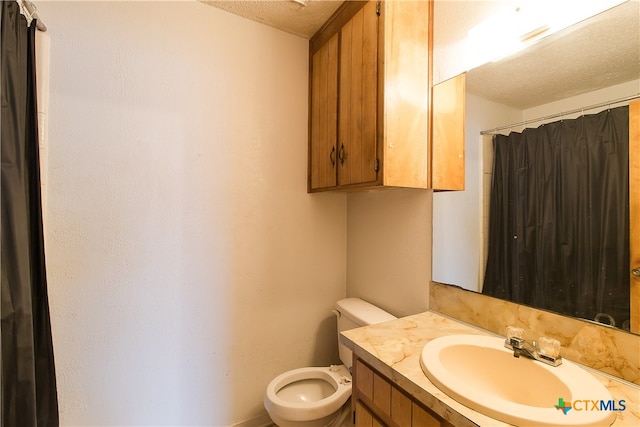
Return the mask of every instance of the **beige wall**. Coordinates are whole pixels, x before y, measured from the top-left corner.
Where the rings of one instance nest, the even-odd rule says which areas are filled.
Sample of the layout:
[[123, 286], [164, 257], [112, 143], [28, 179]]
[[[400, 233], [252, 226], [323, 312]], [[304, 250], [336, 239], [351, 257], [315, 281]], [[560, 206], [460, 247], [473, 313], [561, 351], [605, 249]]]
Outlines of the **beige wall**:
[[38, 10], [48, 26], [51, 45], [46, 234], [50, 301], [62, 425], [226, 425], [264, 415], [262, 401], [265, 387], [275, 375], [291, 368], [337, 362], [334, 302], [346, 295], [346, 196], [342, 194], [306, 195], [308, 41], [194, 2], [37, 2]]
[[425, 311], [428, 307], [428, 284], [431, 277], [431, 238], [432, 194], [431, 190], [403, 189], [387, 189], [376, 191], [351, 193], [348, 197], [348, 209], [347, 294], [365, 299], [398, 317]]

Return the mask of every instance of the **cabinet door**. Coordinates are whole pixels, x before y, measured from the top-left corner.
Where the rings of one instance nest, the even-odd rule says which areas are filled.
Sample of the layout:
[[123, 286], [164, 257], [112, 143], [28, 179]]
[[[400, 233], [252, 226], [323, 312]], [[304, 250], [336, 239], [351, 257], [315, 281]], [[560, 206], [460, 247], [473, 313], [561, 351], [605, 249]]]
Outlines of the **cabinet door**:
[[374, 374], [371, 368], [364, 364], [358, 359], [355, 359], [354, 368], [354, 372], [353, 376], [354, 384], [359, 394], [363, 396], [370, 401], [373, 401], [374, 391]]
[[411, 427], [441, 427], [441, 423], [439, 419], [435, 417], [428, 411], [424, 409], [418, 405], [414, 401], [412, 404], [412, 418]]
[[381, 95], [384, 112], [379, 116], [384, 118], [384, 140], [379, 142], [384, 148], [383, 167], [384, 185], [415, 188], [429, 188], [430, 180], [430, 112], [432, 73], [431, 49], [432, 17], [433, 1], [388, 1], [383, 3], [382, 12], [384, 48], [384, 89]]
[[411, 426], [412, 414], [412, 402], [409, 397], [408, 397], [398, 389], [394, 387], [391, 392], [391, 418], [393, 422], [400, 426]]
[[385, 427], [365, 406], [361, 404], [358, 400], [355, 404], [355, 427]]
[[310, 190], [332, 187], [336, 187], [338, 147], [336, 143], [337, 133], [338, 65], [338, 34], [336, 34], [314, 54], [312, 58], [310, 135], [309, 158], [310, 180], [309, 184]]
[[437, 190], [464, 190], [465, 178], [464, 146], [465, 142], [465, 74], [460, 75], [433, 86], [433, 103], [432, 107], [433, 117], [432, 125], [433, 131], [431, 146], [432, 158], [432, 189]]
[[341, 28], [340, 57], [340, 82], [338, 150], [338, 185], [356, 184], [376, 181], [377, 177], [377, 90], [378, 74], [377, 70], [378, 58], [378, 18], [376, 1], [369, 2], [361, 9]]

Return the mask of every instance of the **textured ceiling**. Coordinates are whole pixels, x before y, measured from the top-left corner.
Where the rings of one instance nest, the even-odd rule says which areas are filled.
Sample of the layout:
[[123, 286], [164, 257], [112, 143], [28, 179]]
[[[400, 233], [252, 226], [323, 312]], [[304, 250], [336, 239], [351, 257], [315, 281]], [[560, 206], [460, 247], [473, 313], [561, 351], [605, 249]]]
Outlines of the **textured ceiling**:
[[306, 6], [292, 0], [201, 0], [206, 4], [226, 11], [282, 30], [309, 39], [320, 28], [343, 2], [330, 0], [312, 0], [307, 2]]
[[542, 40], [522, 52], [497, 62], [491, 62], [467, 72], [467, 90], [484, 98], [522, 109], [528, 108], [629, 81], [640, 79], [640, 1], [634, 0], [618, 6]]
[[[640, 0], [631, 0], [597, 16], [543, 39], [524, 51], [497, 62], [488, 63], [469, 71], [467, 78], [467, 89], [471, 92], [490, 100], [522, 109], [528, 108], [620, 83], [640, 79]], [[311, 0], [304, 6], [292, 0], [200, 0], [206, 4], [282, 30], [309, 39], [343, 2], [328, 0]]]

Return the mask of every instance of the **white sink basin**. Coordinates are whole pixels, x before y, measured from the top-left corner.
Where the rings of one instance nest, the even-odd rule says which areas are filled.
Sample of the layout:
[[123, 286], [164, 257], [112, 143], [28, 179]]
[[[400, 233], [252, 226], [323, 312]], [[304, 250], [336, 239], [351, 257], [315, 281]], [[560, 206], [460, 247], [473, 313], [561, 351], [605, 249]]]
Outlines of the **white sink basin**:
[[[607, 388], [587, 371], [566, 360], [559, 366], [554, 367], [524, 357], [516, 358], [510, 350], [504, 348], [504, 339], [499, 337], [472, 335], [451, 335], [434, 339], [424, 347], [420, 359], [422, 370], [434, 384], [453, 399], [478, 412], [504, 422], [517, 425], [556, 426], [608, 426], [615, 420], [616, 412], [610, 409], [621, 409], [619, 402], [614, 402]], [[556, 407], [569, 405], [573, 407], [563, 410]], [[601, 408], [599, 400], [607, 403]]]

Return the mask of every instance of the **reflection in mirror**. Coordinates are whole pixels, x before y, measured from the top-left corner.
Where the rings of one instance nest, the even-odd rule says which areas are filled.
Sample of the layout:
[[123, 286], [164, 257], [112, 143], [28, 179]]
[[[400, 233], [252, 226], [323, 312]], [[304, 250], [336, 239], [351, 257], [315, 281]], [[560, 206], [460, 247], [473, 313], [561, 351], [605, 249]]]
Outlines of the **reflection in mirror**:
[[[433, 242], [433, 281], [441, 283], [452, 284], [481, 293], [484, 279], [488, 246], [488, 226], [489, 196], [492, 179], [493, 161], [492, 135], [482, 137], [480, 132], [506, 126], [500, 133], [508, 134], [512, 131], [522, 131], [524, 122], [533, 121], [527, 126], [533, 128], [552, 121], [573, 119], [626, 104], [609, 105], [609, 101], [636, 96], [640, 93], [640, 50], [637, 43], [640, 38], [640, 2], [630, 1], [541, 40], [526, 50], [497, 62], [485, 64], [467, 72], [466, 149], [466, 191], [457, 193], [434, 193]], [[576, 314], [607, 324], [611, 321], [604, 315]], [[600, 108], [587, 112], [583, 108], [603, 103]], [[616, 320], [616, 328], [622, 324]]]
[[629, 286], [629, 107], [623, 106], [569, 120], [561, 120], [507, 135], [496, 134], [493, 138], [493, 173], [490, 201], [487, 263], [482, 293], [488, 295], [577, 317], [599, 320], [613, 326], [620, 325], [625, 329], [630, 329]]

